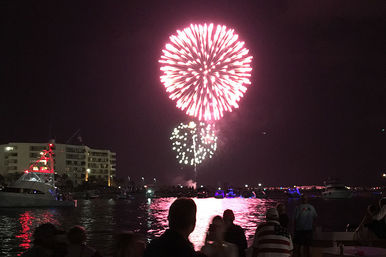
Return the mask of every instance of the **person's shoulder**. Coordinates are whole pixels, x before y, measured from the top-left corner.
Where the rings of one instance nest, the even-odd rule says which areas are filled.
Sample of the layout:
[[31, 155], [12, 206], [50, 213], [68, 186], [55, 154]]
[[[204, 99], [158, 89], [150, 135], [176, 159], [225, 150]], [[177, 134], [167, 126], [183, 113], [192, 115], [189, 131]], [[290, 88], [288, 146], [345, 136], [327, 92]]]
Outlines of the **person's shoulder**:
[[228, 256], [238, 256], [238, 246], [236, 244], [227, 242], [224, 242], [224, 248], [227, 253], [228, 251]]
[[276, 225], [276, 223], [268, 222], [264, 222], [260, 224], [259, 224], [256, 230], [256, 234], [257, 233], [268, 230], [273, 230], [275, 225]]
[[84, 250], [83, 250], [85, 254], [85, 256], [97, 257], [101, 257], [101, 255], [97, 250], [90, 246], [86, 245], [84, 246]]
[[144, 252], [144, 257], [153, 257], [158, 256], [160, 255], [161, 247], [160, 239], [158, 238], [154, 239], [147, 245], [147, 246]]
[[271, 224], [271, 223], [266, 221], [261, 223], [260, 223], [257, 228], [259, 228], [267, 226]]
[[201, 248], [200, 252], [196, 252], [199, 253], [201, 253], [205, 255], [206, 256], [211, 256], [213, 253], [214, 252], [213, 245], [207, 244], [206, 244]]
[[237, 245], [233, 243], [227, 242], [225, 241], [223, 244], [223, 245], [225, 248], [226, 249], [237, 249]]
[[233, 224], [233, 229], [235, 230], [244, 232], [244, 229], [239, 225]]
[[262, 222], [264, 223], [260, 223], [257, 227], [256, 230], [260, 230], [264, 225], [266, 222]]
[[162, 245], [162, 243], [161, 238], [154, 238], [156, 239], [152, 239], [148, 245], [147, 244], [146, 250], [159, 249]]
[[195, 252], [195, 253], [194, 257], [207, 257], [207, 255], [203, 254], [205, 253], [199, 252]]
[[309, 203], [309, 207], [315, 212], [316, 212], [316, 210], [314, 206], [310, 204]]
[[171, 237], [164, 233], [164, 234], [159, 237], [152, 240], [151, 241], [147, 246], [145, 250], [144, 257], [155, 257], [166, 256], [166, 253], [170, 251], [172, 247], [177, 248], [181, 246]]

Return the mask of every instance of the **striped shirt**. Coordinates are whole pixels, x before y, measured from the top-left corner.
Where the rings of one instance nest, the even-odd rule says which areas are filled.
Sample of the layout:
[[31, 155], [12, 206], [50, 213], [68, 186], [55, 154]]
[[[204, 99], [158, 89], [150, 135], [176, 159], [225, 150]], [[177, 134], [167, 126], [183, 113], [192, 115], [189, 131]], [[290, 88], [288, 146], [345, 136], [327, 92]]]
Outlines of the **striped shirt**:
[[257, 257], [289, 257], [293, 248], [291, 237], [287, 229], [281, 226], [279, 222], [274, 220], [270, 220], [260, 225], [259, 225], [256, 231], [254, 240], [253, 247], [254, 252], [257, 252]]

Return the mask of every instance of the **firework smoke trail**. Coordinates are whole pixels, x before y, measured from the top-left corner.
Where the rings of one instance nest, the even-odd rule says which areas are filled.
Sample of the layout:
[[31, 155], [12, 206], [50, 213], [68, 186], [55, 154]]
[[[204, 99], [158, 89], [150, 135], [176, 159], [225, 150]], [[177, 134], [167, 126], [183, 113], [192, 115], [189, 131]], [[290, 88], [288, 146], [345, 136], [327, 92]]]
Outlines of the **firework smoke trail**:
[[215, 28], [213, 24], [195, 25], [193, 24], [181, 31], [177, 30], [177, 34], [170, 36], [170, 42], [166, 44], [163, 54], [159, 61], [162, 65], [161, 70], [163, 74], [161, 77], [161, 81], [164, 85], [171, 99], [176, 101], [176, 106], [182, 110], [185, 110], [188, 115], [196, 117], [200, 120], [219, 120], [223, 115], [224, 111], [231, 112], [233, 108], [238, 108], [238, 103], [245, 93], [247, 89], [247, 85], [251, 84], [249, 79], [252, 70], [251, 66], [252, 56], [248, 55], [249, 50], [244, 47], [244, 42], [238, 41], [238, 35], [234, 33], [234, 29], [227, 29], [226, 26], [217, 25]]
[[197, 165], [201, 163], [208, 158], [212, 158], [217, 148], [217, 137], [214, 130], [214, 125], [208, 124], [201, 122], [197, 123], [192, 121], [188, 124], [180, 123], [172, 132], [170, 139], [172, 142], [172, 149], [177, 152], [177, 158], [180, 164], [189, 165], [196, 167]]

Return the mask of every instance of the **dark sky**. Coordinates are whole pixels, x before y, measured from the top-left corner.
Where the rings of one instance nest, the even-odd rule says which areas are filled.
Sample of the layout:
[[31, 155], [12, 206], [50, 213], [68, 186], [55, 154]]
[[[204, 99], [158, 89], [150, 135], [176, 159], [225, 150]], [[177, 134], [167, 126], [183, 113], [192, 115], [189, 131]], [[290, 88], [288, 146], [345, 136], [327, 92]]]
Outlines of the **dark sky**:
[[94, 148], [108, 148], [118, 153], [118, 176], [155, 178], [164, 183], [176, 182], [176, 177], [189, 178], [192, 169], [178, 167], [168, 139], [174, 126], [188, 119], [167, 96], [159, 80], [160, 73], [158, 61], [163, 47], [172, 33], [192, 23], [221, 23], [235, 29], [254, 57], [252, 84], [237, 110], [226, 115], [218, 124], [219, 148], [214, 158], [199, 167], [201, 182], [215, 184], [221, 182], [275, 185], [320, 184], [329, 176], [334, 176], [349, 184], [382, 184], [381, 173], [386, 171], [386, 132], [381, 132], [386, 126], [386, 53], [386, 11], [384, 1], [163, 1], [1, 1], [0, 80], [1, 89], [0, 112], [0, 143], [15, 141], [45, 142], [52, 136], [59, 143], [65, 143], [76, 130], [80, 129], [84, 143]]

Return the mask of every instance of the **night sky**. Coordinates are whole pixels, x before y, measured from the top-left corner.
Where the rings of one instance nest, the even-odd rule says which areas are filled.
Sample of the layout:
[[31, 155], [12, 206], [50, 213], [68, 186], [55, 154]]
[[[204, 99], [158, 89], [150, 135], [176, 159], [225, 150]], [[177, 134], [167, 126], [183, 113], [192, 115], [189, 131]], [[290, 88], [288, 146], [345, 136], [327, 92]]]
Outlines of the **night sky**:
[[[190, 177], [192, 169], [178, 166], [169, 141], [171, 131], [177, 124], [190, 120], [168, 97], [159, 79], [160, 73], [158, 60], [170, 34], [193, 23], [219, 23], [235, 29], [254, 57], [252, 83], [237, 109], [218, 122], [219, 148], [214, 158], [199, 166], [200, 183], [216, 184], [220, 182], [274, 185], [321, 184], [331, 175], [350, 185], [382, 184], [381, 174], [386, 171], [386, 132], [381, 132], [386, 126], [386, 18], [385, 1], [147, 1], [1, 1], [0, 80], [1, 87], [0, 114], [0, 143], [17, 142], [46, 142], [51, 136], [59, 143], [64, 143], [79, 129], [84, 144], [96, 148], [107, 148], [117, 152], [118, 176], [137, 179], [143, 176], [148, 181], [154, 177], [162, 183], [178, 183]], [[70, 143], [79, 144], [76, 138]]]

